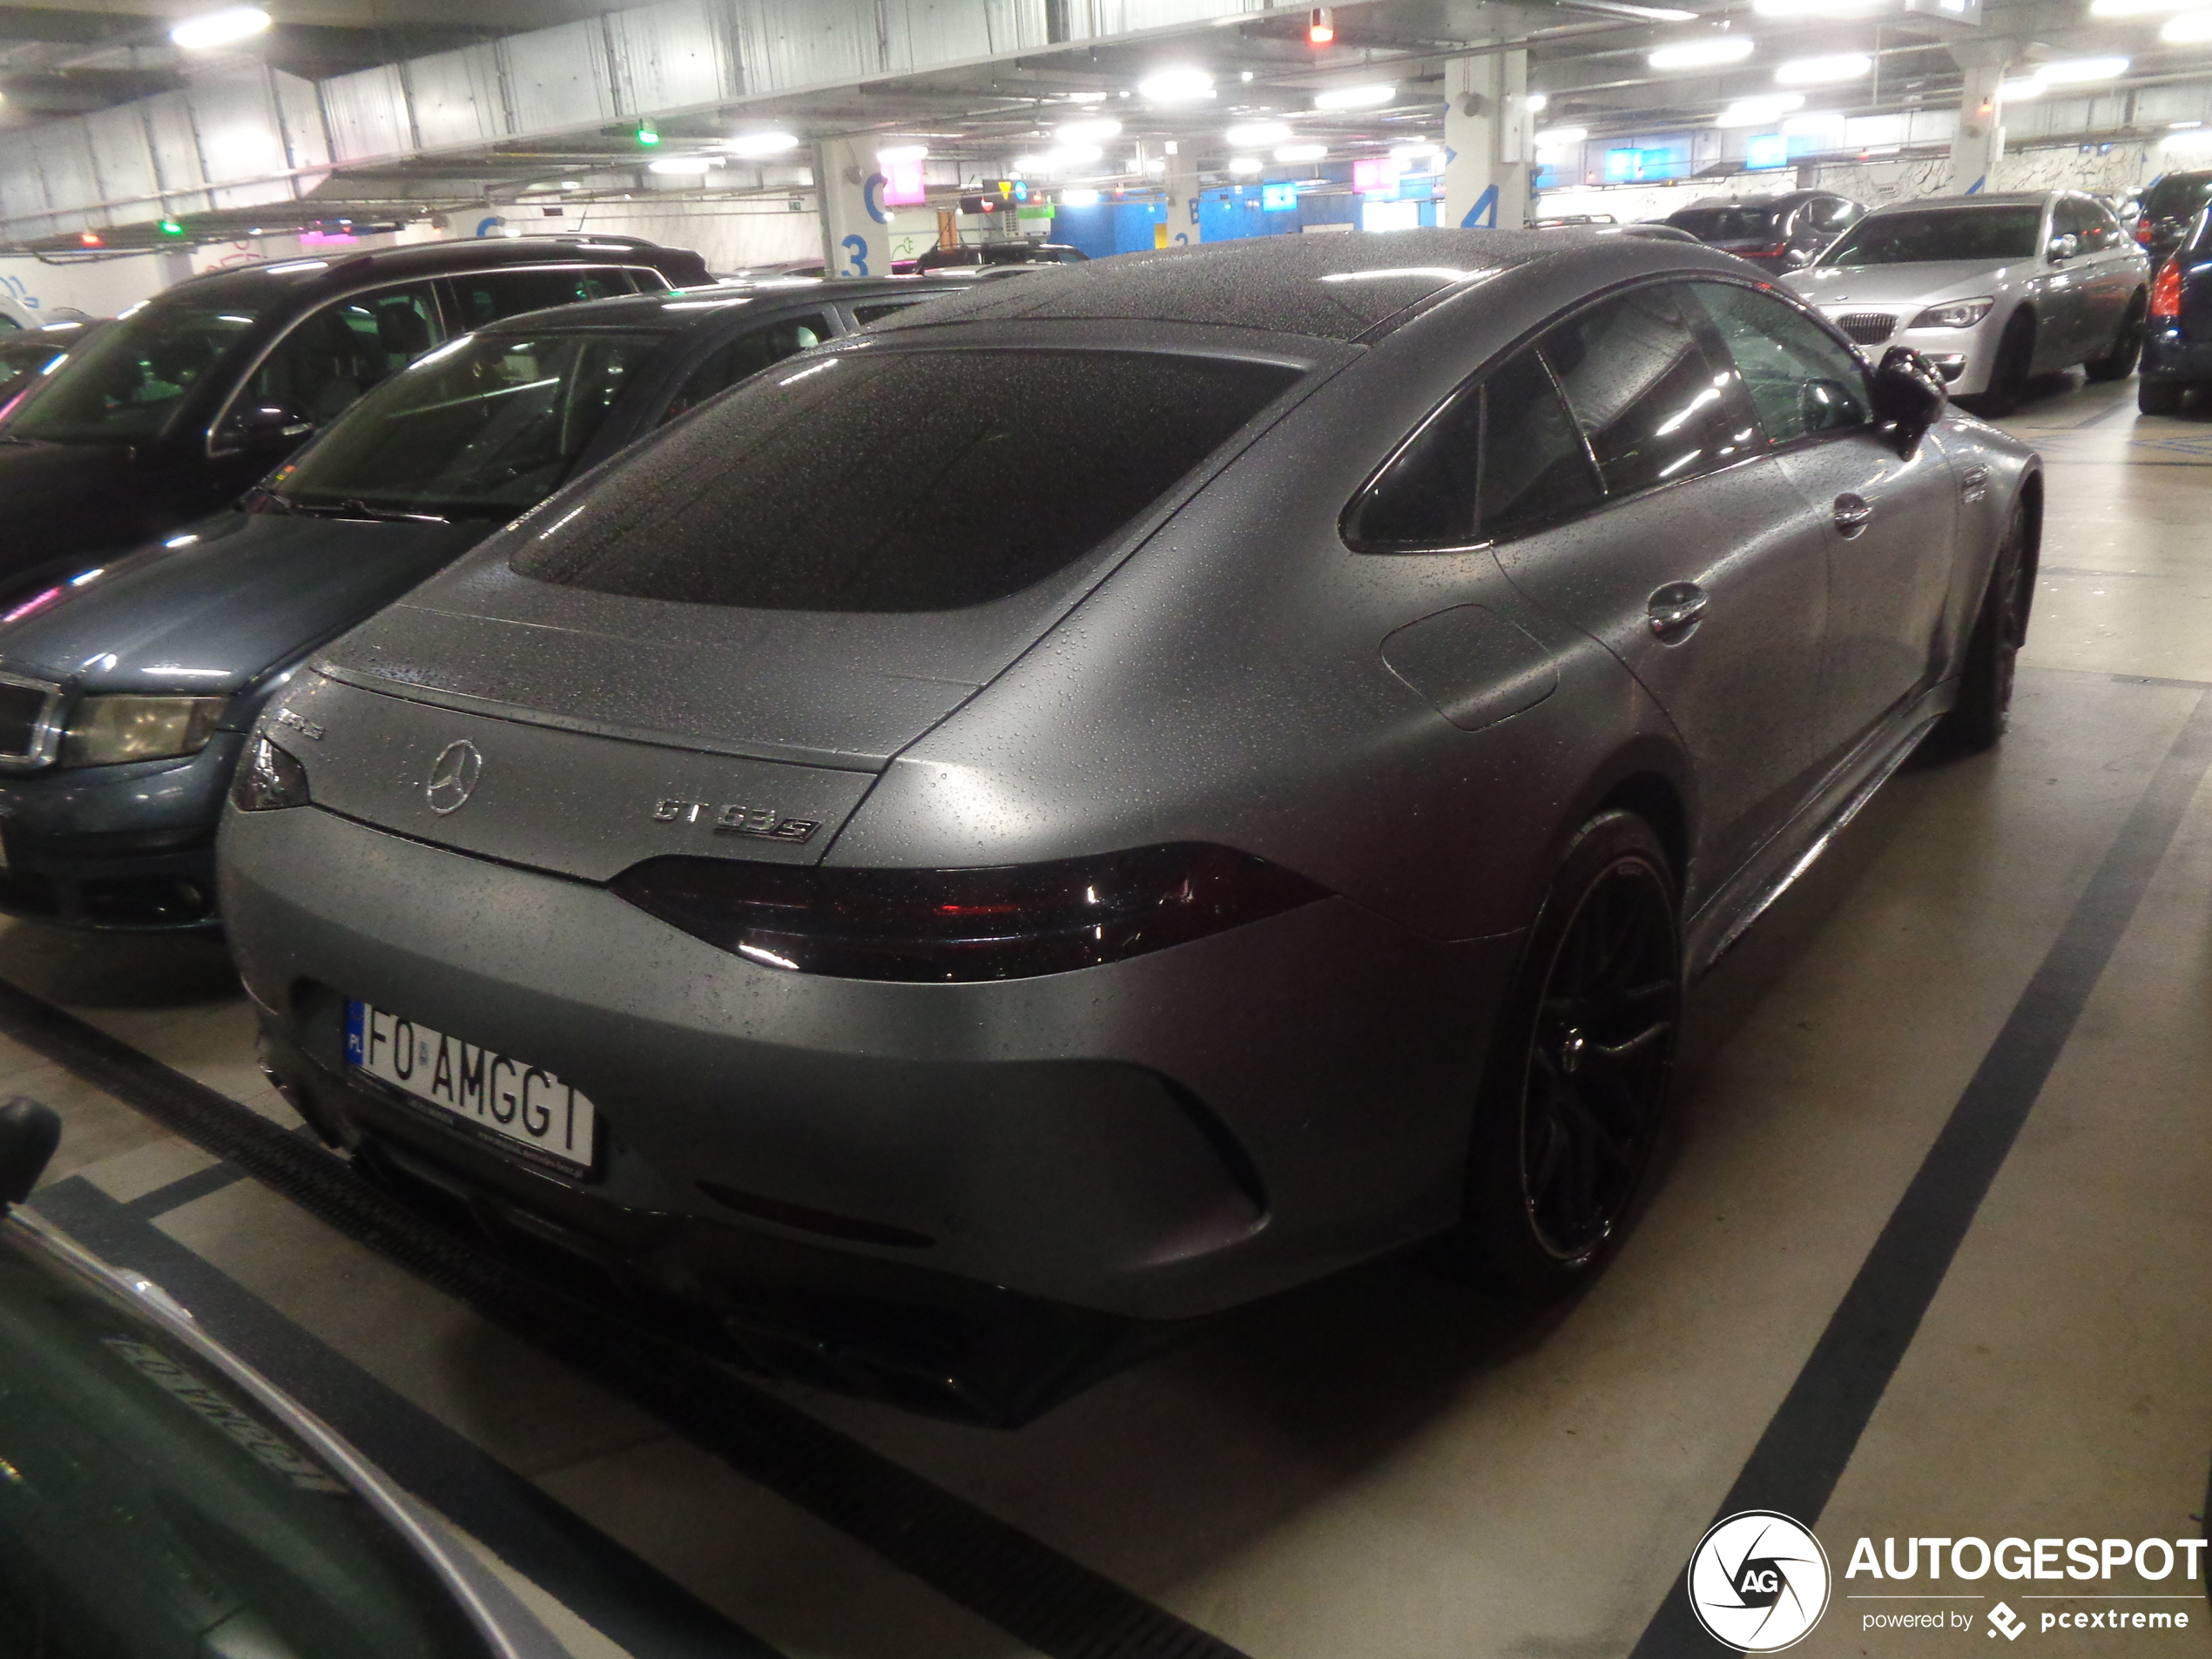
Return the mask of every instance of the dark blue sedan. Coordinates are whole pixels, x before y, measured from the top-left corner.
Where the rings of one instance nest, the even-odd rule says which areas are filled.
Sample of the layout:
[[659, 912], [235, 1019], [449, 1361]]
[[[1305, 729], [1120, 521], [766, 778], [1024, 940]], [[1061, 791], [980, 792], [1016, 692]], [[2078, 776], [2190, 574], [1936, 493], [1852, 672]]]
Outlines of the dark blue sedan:
[[2168, 415], [2180, 413], [2191, 389], [2212, 388], [2212, 208], [2201, 209], [2176, 248], [2159, 267], [2151, 284], [2147, 330], [2139, 371], [2138, 407], [2142, 414]]

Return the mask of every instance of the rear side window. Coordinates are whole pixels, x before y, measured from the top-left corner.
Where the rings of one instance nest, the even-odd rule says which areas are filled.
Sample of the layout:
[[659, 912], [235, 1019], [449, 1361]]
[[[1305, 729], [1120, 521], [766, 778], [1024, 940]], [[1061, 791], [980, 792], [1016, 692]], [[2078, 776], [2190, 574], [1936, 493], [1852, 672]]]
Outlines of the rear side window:
[[1682, 209], [1669, 217], [1666, 222], [1706, 242], [1726, 242], [1770, 239], [1776, 232], [1775, 215], [1764, 207], [1728, 206], [1724, 207]]
[[1602, 301], [1549, 330], [1539, 342], [1594, 453], [1608, 494], [1618, 496], [1708, 472], [1750, 454], [1758, 442], [1757, 421], [1732, 362], [1708, 354], [1695, 324], [1694, 302], [1679, 285], [1637, 289]]
[[1356, 551], [1409, 551], [1511, 539], [1595, 506], [1602, 495], [1587, 451], [1543, 363], [1533, 349], [1521, 351], [1490, 374], [1481, 386], [1462, 392], [1420, 429], [1366, 490], [1346, 519], [1345, 540]]
[[820, 343], [832, 334], [826, 319], [817, 313], [781, 320], [744, 333], [717, 348], [691, 372], [661, 415], [664, 421], [675, 418], [721, 391], [786, 357]]
[[1865, 426], [1872, 419], [1863, 366], [1857, 354], [1787, 304], [1764, 293], [1734, 284], [1713, 282], [1693, 285], [1743, 376], [1767, 437], [1781, 445], [1818, 433]]
[[2142, 213], [2152, 219], [2188, 219], [2212, 199], [2212, 171], [2169, 173], [2153, 185], [2142, 199]]
[[909, 300], [900, 300], [855, 306], [851, 308], [856, 326], [863, 327], [903, 309], [917, 301]]
[[[548, 307], [631, 293], [633, 290], [628, 272], [616, 268], [577, 266], [540, 270], [498, 270], [459, 274], [449, 278], [462, 332], [472, 331], [507, 317]], [[646, 273], [657, 280], [644, 285], [650, 292], [664, 287], [655, 273]]]
[[1081, 558], [1134, 521], [1298, 376], [1285, 366], [1157, 353], [998, 350], [860, 354], [827, 357], [759, 376], [658, 436], [601, 479], [592, 494], [512, 560], [521, 575], [604, 593], [733, 607], [872, 612], [935, 610], [981, 604], [1015, 593]]

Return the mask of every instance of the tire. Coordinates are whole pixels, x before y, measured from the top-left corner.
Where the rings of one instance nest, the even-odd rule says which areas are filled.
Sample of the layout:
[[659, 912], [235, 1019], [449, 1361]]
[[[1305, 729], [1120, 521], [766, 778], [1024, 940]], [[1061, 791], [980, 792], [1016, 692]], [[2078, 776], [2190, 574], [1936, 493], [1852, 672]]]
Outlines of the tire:
[[2000, 339], [1988, 388], [1978, 399], [1978, 413], [1988, 418], [2000, 418], [2014, 413], [2025, 397], [2033, 367], [2036, 324], [2026, 311], [2016, 311], [2006, 324]]
[[2134, 372], [2142, 350], [2145, 329], [2146, 296], [2139, 290], [2133, 297], [2110, 349], [2104, 356], [2087, 361], [2083, 366], [2088, 380], [2095, 383], [2125, 380]]
[[2026, 515], [2023, 507], [2015, 503], [1997, 554], [1966, 649], [1958, 700], [1932, 733], [1942, 749], [1958, 756], [1985, 752], [1997, 745], [2006, 730], [2017, 653], [2025, 638], [2033, 597], [2032, 574], [2026, 564]]
[[1624, 1235], [1664, 1120], [1683, 994], [1677, 886], [1663, 846], [1642, 818], [1609, 810], [1583, 825], [1561, 858], [1528, 935], [1515, 980], [1501, 1011], [1471, 1137], [1466, 1207], [1455, 1251], [1466, 1267], [1495, 1288], [1527, 1301], [1551, 1301], [1584, 1283]]
[[2137, 406], [2141, 415], [2172, 416], [2182, 413], [2188, 388], [2187, 382], [2142, 379], [2137, 381]]

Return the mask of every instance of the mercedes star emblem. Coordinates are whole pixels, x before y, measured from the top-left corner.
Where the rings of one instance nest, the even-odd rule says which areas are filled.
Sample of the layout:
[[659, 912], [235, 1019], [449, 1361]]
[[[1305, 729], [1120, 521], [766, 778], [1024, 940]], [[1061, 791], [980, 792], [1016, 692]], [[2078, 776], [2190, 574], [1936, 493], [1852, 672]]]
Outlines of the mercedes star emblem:
[[482, 755], [471, 743], [464, 740], [449, 744], [433, 763], [424, 791], [432, 812], [441, 815], [451, 813], [467, 803], [476, 786], [482, 769]]

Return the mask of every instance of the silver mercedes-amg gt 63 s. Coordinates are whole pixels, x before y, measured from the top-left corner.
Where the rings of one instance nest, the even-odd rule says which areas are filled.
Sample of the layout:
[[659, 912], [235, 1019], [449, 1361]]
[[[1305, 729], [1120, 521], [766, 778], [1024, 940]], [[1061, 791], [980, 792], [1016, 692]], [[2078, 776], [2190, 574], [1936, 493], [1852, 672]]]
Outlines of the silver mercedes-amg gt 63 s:
[[1258, 240], [1101, 260], [988, 287], [786, 361], [563, 491], [321, 655], [265, 713], [222, 828], [223, 904], [275, 1079], [320, 1132], [419, 1202], [680, 1317], [754, 1362], [994, 1421], [1018, 1420], [1170, 1329], [1426, 1239], [1527, 1296], [1575, 1286], [1621, 1238], [1660, 1129], [1683, 990], [1927, 733], [1970, 749], [1999, 737], [2032, 592], [2043, 485], [2031, 451], [1946, 407], [1940, 381], [1909, 352], [1871, 369], [1832, 327], [1742, 262], [1695, 246], [1617, 236], [1443, 231]]

